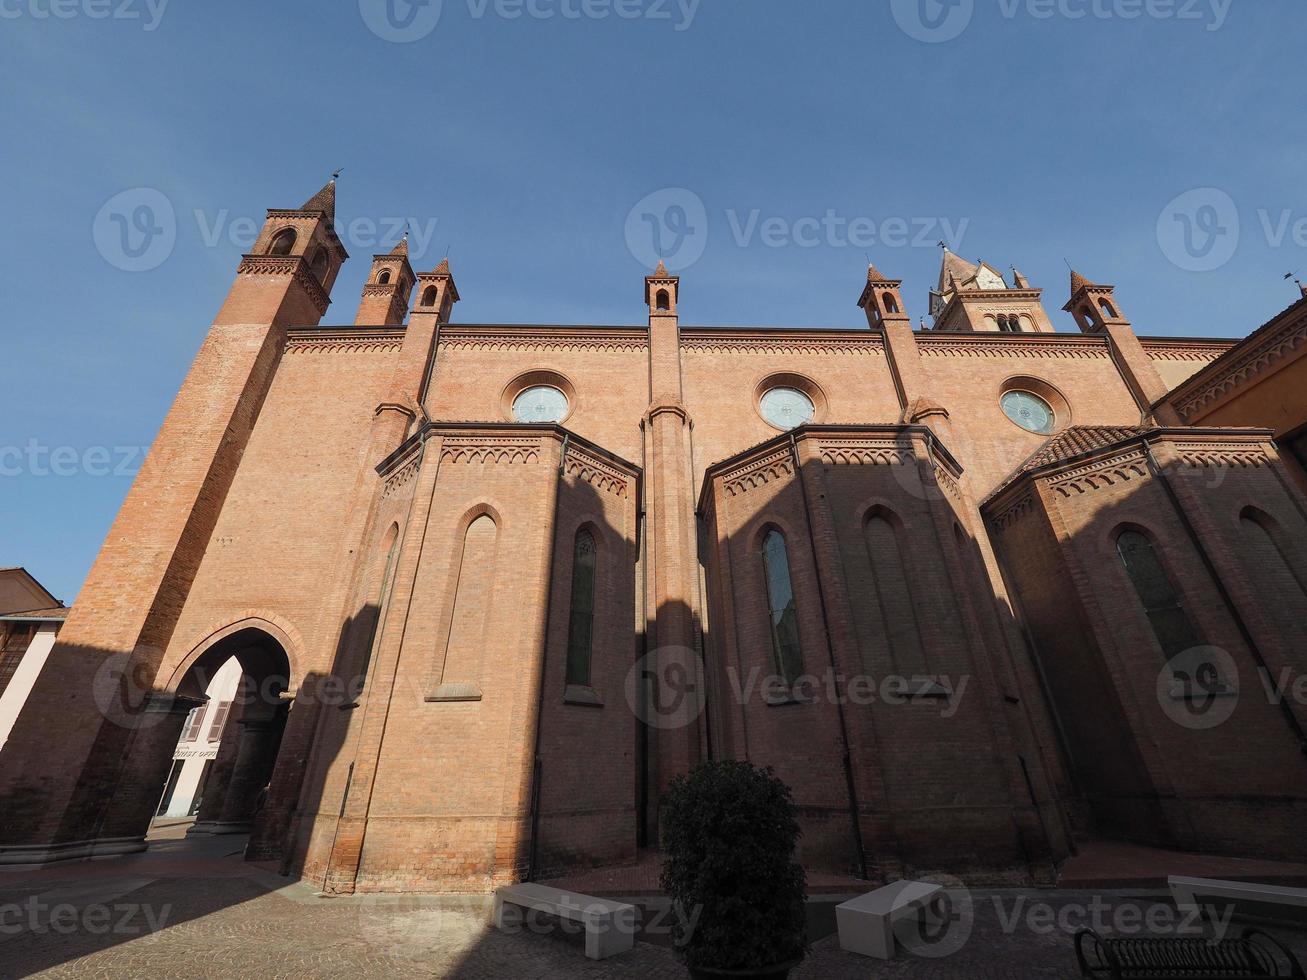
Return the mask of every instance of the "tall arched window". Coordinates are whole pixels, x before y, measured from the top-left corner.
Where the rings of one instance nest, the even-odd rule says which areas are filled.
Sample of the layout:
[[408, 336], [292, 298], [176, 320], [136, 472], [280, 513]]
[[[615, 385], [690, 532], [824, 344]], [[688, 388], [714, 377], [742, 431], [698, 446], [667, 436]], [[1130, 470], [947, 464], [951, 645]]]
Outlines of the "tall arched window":
[[288, 228], [278, 232], [271, 242], [268, 254], [278, 256], [289, 255], [293, 249], [297, 239], [295, 231]]
[[896, 301], [892, 293], [887, 292], [883, 294], [883, 302], [887, 313], [896, 314], [900, 312]]
[[494, 569], [497, 533], [497, 526], [493, 518], [482, 513], [470, 523], [466, 531], [457, 575], [454, 600], [441, 678], [442, 693], [460, 700], [481, 696], [478, 683], [487, 642], [486, 631], [494, 595]]
[[389, 284], [391, 280], [391, 274], [389, 270], [382, 270], [378, 276], [377, 280], [378, 284]]
[[1197, 633], [1157, 554], [1152, 542], [1144, 533], [1128, 529], [1119, 534], [1116, 543], [1117, 554], [1125, 569], [1167, 660], [1200, 645]]
[[1253, 581], [1263, 593], [1274, 597], [1266, 606], [1282, 637], [1288, 642], [1301, 645], [1307, 629], [1301, 614], [1307, 591], [1291, 554], [1286, 552], [1277, 526], [1269, 516], [1249, 506], [1240, 514], [1240, 526], [1248, 547], [1249, 571]]
[[1101, 299], [1099, 302], [1100, 309], [1106, 319], [1112, 319], [1116, 317], [1116, 313], [1112, 305], [1105, 299]]
[[779, 531], [771, 529], [763, 539], [762, 556], [769, 611], [769, 624], [777, 670], [787, 682], [792, 682], [801, 675], [803, 668], [795, 599], [793, 591], [785, 538]]
[[595, 609], [597, 570], [597, 552], [595, 540], [591, 532], [583, 528], [577, 533], [574, 544], [566, 672], [566, 685], [591, 686], [591, 667]]
[[425, 307], [433, 306], [437, 300], [438, 290], [436, 286], [430, 285], [423, 291], [421, 305]]
[[872, 571], [873, 584], [882, 626], [895, 669], [902, 673], [926, 672], [926, 661], [909, 580], [896, 527], [885, 513], [874, 513], [865, 523], [864, 536]]
[[670, 308], [670, 293], [666, 290], [659, 290], [656, 297], [656, 308], [660, 311], [668, 311]]
[[375, 595], [374, 607], [367, 613], [372, 617], [363, 658], [357, 675], [355, 697], [359, 696], [365, 687], [370, 665], [374, 658], [377, 647], [381, 641], [383, 632], [382, 626], [387, 607], [394, 575], [399, 546], [398, 525], [393, 525], [386, 535], [390, 542], [381, 575], [381, 579]]

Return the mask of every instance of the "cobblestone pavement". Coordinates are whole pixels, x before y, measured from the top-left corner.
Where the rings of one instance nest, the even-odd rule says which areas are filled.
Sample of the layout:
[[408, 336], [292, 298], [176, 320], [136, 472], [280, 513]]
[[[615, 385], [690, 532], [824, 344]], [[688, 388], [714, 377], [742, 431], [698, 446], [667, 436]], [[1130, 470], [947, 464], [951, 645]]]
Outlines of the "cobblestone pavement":
[[[584, 958], [579, 935], [565, 935], [558, 927], [503, 933], [488, 929], [486, 896], [361, 896], [331, 899], [318, 897], [307, 883], [293, 883], [239, 860], [240, 841], [230, 839], [199, 845], [184, 841], [140, 856], [68, 865], [46, 871], [0, 871], [0, 976], [5, 977], [383, 977], [534, 978], [687, 977], [665, 933], [665, 903], [643, 898], [645, 933], [632, 951], [599, 964]], [[1077, 975], [1071, 937], [1082, 924], [1114, 932], [1175, 930], [1180, 916], [1161, 891], [1046, 891], [1006, 889], [962, 892], [949, 928], [925, 952], [938, 955], [903, 954], [887, 964], [842, 952], [833, 936], [835, 897], [822, 897], [810, 904], [811, 954], [792, 975], [797, 980], [881, 977], [910, 978], [1065, 978]], [[1307, 930], [1270, 929], [1307, 963]]]

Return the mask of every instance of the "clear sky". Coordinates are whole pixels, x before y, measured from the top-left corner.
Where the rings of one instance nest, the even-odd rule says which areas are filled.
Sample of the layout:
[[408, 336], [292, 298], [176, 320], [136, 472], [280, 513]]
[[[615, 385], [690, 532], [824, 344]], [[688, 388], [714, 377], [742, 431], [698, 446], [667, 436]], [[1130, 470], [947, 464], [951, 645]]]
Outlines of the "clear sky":
[[966, 258], [1019, 268], [1038, 286], [1059, 330], [1068, 330], [1066, 258], [1090, 279], [1111, 284], [1141, 335], [1243, 336], [1297, 297], [1283, 273], [1307, 271], [1302, 3], [1294, 0], [431, 0], [419, 7], [402, 0], [1, 0], [0, 311], [5, 381], [0, 426], [0, 565], [23, 564], [65, 601], [72, 601], [186, 370], [267, 207], [296, 208], [340, 166], [338, 228], [351, 254], [324, 322], [351, 323], [371, 253], [388, 248], [411, 221], [415, 268], [430, 269], [448, 248], [463, 299], [454, 315], [460, 322], [642, 323], [641, 280], [660, 249], [682, 278], [681, 321], [692, 324], [854, 327], [866, 323], [856, 305], [868, 253], [882, 271], [902, 279], [912, 316], [925, 315], [944, 237]]

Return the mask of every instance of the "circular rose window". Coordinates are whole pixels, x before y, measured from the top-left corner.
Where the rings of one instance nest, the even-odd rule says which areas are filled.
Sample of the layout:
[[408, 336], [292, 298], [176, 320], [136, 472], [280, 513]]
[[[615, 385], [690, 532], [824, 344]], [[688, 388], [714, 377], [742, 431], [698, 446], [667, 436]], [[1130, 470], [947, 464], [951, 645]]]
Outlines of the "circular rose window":
[[568, 414], [568, 400], [562, 391], [555, 387], [544, 385], [535, 385], [524, 389], [514, 398], [512, 408], [515, 421], [529, 423], [561, 422]]
[[1022, 428], [1034, 433], [1047, 435], [1053, 433], [1056, 423], [1056, 414], [1052, 407], [1042, 398], [1030, 392], [1022, 390], [1011, 390], [1001, 395], [1000, 404], [1005, 415], [1013, 422]]
[[760, 399], [760, 410], [763, 417], [770, 424], [778, 428], [787, 430], [811, 421], [814, 416], [815, 410], [813, 402], [804, 392], [792, 387], [774, 387], [765, 392]]

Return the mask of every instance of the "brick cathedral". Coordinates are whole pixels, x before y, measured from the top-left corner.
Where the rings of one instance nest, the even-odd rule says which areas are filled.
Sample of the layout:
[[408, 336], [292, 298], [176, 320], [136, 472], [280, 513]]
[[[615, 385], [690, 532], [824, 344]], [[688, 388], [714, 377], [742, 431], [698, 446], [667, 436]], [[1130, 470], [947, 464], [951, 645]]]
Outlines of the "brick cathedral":
[[[56, 861], [142, 849], [183, 723], [222, 664], [235, 656], [244, 673], [193, 833], [250, 832], [247, 853], [335, 891], [469, 891], [571, 869], [628, 863], [658, 842], [659, 802], [671, 778], [708, 758], [744, 758], [772, 767], [794, 788], [807, 866], [880, 879], [934, 872], [1016, 883], [1048, 883], [1079, 842], [1100, 837], [1193, 851], [1307, 860], [1304, 705], [1265, 695], [1260, 678], [1298, 676], [1305, 667], [1307, 524], [1301, 469], [1275, 434], [1276, 419], [1223, 423], [1210, 409], [1252, 375], [1241, 369], [1207, 380], [1236, 342], [1137, 336], [1112, 288], [1073, 274], [1067, 304], [1077, 332], [1055, 332], [1035, 285], [945, 251], [927, 328], [913, 329], [898, 281], [870, 267], [858, 300], [867, 324], [857, 329], [739, 329], [682, 325], [678, 278], [661, 267], [644, 280], [644, 326], [460, 324], [449, 263], [416, 274], [404, 243], [374, 259], [353, 324], [323, 322], [346, 251], [334, 232], [334, 181], [296, 210], [270, 210], [125, 502], [0, 758], [0, 864]], [[1262, 329], [1307, 333], [1307, 297]]]

